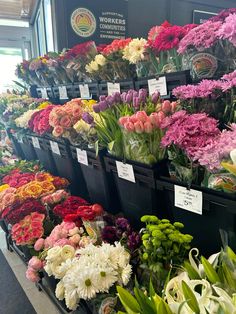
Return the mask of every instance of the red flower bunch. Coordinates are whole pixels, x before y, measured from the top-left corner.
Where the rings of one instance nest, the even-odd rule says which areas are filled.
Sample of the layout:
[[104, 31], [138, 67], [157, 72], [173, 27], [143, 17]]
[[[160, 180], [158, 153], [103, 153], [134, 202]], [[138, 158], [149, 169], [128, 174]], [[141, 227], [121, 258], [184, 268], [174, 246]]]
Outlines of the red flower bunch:
[[167, 21], [163, 22], [160, 26], [155, 26], [151, 28], [148, 34], [148, 42], [150, 46], [152, 43], [161, 32], [166, 28], [171, 27], [171, 24]]
[[118, 52], [122, 50], [129, 44], [132, 39], [130, 38], [126, 38], [128, 39], [117, 39], [113, 40], [111, 44], [108, 45], [104, 48], [102, 52], [105, 56], [109, 56], [111, 54]]
[[59, 177], [53, 177], [53, 179], [52, 183], [55, 187], [57, 189], [63, 189], [69, 186], [70, 183], [69, 182], [67, 179]]
[[15, 224], [22, 220], [24, 217], [34, 212], [43, 213], [41, 214], [46, 214], [46, 209], [39, 201], [32, 199], [28, 199], [22, 204], [17, 205], [13, 207], [10, 207], [6, 208], [2, 214], [2, 218], [4, 218], [7, 222], [11, 224]]
[[164, 28], [154, 40], [151, 44], [151, 47], [157, 52], [159, 52], [169, 50], [175, 48], [177, 49], [180, 41], [187, 33], [187, 28], [185, 28], [181, 26], [172, 26], [170, 27]]
[[41, 110], [34, 113], [28, 123], [29, 128], [34, 132], [40, 135], [42, 135], [51, 131], [52, 129], [52, 128], [49, 123], [49, 117], [50, 113], [55, 106], [54, 105], [50, 105], [44, 109]]
[[8, 184], [11, 187], [17, 188], [22, 186], [28, 183], [33, 180], [34, 180], [35, 175], [32, 173], [21, 173], [20, 170], [17, 169], [10, 172], [9, 175], [5, 176], [2, 180], [2, 181], [4, 184]]
[[62, 203], [54, 207], [53, 211], [55, 215], [56, 215], [64, 219], [65, 216], [69, 214], [75, 214], [79, 208], [81, 206], [88, 205], [88, 202], [85, 200], [79, 197], [75, 196], [70, 196]]
[[93, 204], [95, 205], [79, 206], [78, 209], [73, 213], [65, 215], [64, 220], [66, 222], [73, 222], [77, 224], [78, 225], [82, 225], [82, 220], [87, 220], [92, 221], [96, 218], [95, 217], [99, 216], [103, 213], [103, 209], [101, 205], [97, 204]]
[[84, 56], [89, 53], [92, 48], [93, 50], [95, 46], [96, 48], [94, 41], [87, 41], [87, 42], [79, 44], [73, 47], [66, 52], [64, 56], [65, 59], [71, 59], [75, 58], [79, 55], [84, 55]]
[[35, 212], [27, 216], [17, 224], [13, 225], [11, 232], [12, 234], [12, 239], [17, 242], [15, 243], [18, 245], [32, 245], [37, 239], [42, 237], [44, 233], [43, 222], [45, 218], [45, 216], [46, 215]]

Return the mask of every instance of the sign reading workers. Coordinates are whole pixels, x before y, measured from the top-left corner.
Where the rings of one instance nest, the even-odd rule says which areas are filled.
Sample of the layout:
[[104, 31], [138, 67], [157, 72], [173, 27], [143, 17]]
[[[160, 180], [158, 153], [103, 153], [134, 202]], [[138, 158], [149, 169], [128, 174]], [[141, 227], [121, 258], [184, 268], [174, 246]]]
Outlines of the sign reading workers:
[[92, 40], [96, 42], [96, 44], [104, 44], [109, 43], [113, 40], [127, 37], [127, 15], [128, 9], [126, 0], [117, 0], [113, 1], [103, 0], [96, 1], [92, 0], [72, 0], [68, 1], [64, 0], [64, 4], [67, 23], [67, 39], [69, 48], [77, 44], [88, 40]]

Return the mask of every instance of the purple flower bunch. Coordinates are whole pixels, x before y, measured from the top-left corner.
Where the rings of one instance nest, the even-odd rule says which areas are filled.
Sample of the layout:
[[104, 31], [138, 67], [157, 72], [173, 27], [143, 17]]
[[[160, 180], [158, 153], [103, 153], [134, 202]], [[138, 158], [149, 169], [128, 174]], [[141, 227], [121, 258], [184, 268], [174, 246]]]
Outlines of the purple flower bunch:
[[208, 117], [205, 113], [188, 114], [186, 111], [182, 110], [175, 113], [171, 116], [165, 118], [163, 122], [161, 127], [167, 130], [163, 138], [162, 137], [161, 145], [164, 147], [169, 147], [173, 145], [184, 151], [184, 152], [190, 160], [195, 160], [195, 157], [198, 151], [202, 148], [213, 143], [216, 137], [219, 137], [220, 131], [217, 126], [218, 122], [216, 119]]
[[94, 124], [94, 117], [88, 112], [83, 112], [82, 116], [82, 120], [86, 122], [87, 124], [92, 125]]
[[112, 244], [117, 241], [122, 241], [123, 244], [126, 244], [128, 249], [132, 252], [134, 252], [141, 244], [141, 238], [139, 234], [133, 230], [130, 224], [126, 218], [116, 218], [115, 220], [110, 216], [106, 217], [105, 215], [104, 219], [108, 224], [102, 231], [102, 240], [111, 244]]
[[205, 80], [207, 79], [203, 80], [198, 84], [196, 85], [185, 85], [176, 87], [173, 91], [173, 95], [174, 95], [179, 99], [183, 100], [197, 98], [202, 98], [213, 97], [213, 98], [217, 97], [219, 93], [222, 89], [223, 82], [220, 80]]
[[236, 148], [236, 124], [232, 124], [229, 128], [229, 130], [223, 130], [220, 135], [215, 138], [213, 142], [204, 147], [200, 148], [196, 153], [195, 156], [195, 160], [199, 160], [198, 161], [202, 166], [206, 167], [208, 171], [212, 172], [216, 172], [220, 170], [222, 167], [221, 168], [221, 163], [223, 159], [228, 159], [231, 151]]
[[216, 21], [216, 22], [209, 20], [208, 21], [196, 27], [189, 31], [185, 37], [180, 41], [178, 51], [181, 54], [185, 53], [188, 48], [194, 48], [198, 50], [199, 51], [203, 51], [203, 50], [211, 47], [219, 40], [218, 31], [222, 25], [222, 21]]
[[[97, 113], [106, 111], [108, 109], [113, 107], [117, 105], [127, 104], [134, 108], [135, 110], [139, 110], [141, 106], [145, 104], [147, 102], [148, 98], [148, 93], [146, 89], [141, 89], [138, 91], [130, 89], [129, 91], [121, 93], [117, 92], [112, 95], [106, 96], [101, 96], [100, 95], [99, 102], [93, 106], [93, 110]], [[151, 100], [153, 104], [157, 104], [160, 99], [160, 94], [161, 93], [157, 92], [151, 96]]]
[[233, 14], [228, 15], [225, 19], [225, 20], [223, 24], [218, 31], [218, 35], [220, 39], [228, 39], [236, 48], [236, 10], [235, 8], [235, 13]]

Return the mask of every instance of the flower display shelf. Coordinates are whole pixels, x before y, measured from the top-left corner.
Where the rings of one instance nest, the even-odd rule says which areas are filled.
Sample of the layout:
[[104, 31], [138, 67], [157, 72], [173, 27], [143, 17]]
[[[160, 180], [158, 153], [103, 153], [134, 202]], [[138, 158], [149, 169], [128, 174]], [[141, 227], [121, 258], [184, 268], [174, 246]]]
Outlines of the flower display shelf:
[[153, 166], [150, 166], [132, 161], [127, 161], [127, 164], [132, 165], [135, 179], [135, 183], [126, 180], [119, 177], [117, 172], [116, 161], [122, 161], [121, 159], [108, 155], [104, 157], [107, 172], [112, 173], [118, 193], [122, 211], [124, 214], [137, 229], [141, 227], [140, 218], [144, 215], [154, 214], [161, 218], [168, 218], [169, 216], [168, 209], [163, 202], [162, 194], [156, 190], [156, 179], [161, 175], [166, 175], [167, 173], [166, 161], [165, 160], [158, 163]]
[[77, 171], [81, 171], [84, 180], [88, 190], [89, 198], [91, 203], [96, 203], [100, 204], [109, 212], [116, 213], [119, 209], [119, 205], [118, 196], [116, 188], [114, 184], [112, 175], [106, 172], [103, 157], [105, 153], [104, 151], [100, 151], [97, 157], [94, 150], [90, 149], [86, 149], [86, 153], [88, 162], [88, 165], [83, 164], [78, 162], [77, 151], [78, 147], [70, 145], [72, 157], [76, 165]]
[[82, 98], [81, 95], [79, 85], [88, 85], [88, 87], [91, 98], [97, 100], [99, 97], [99, 87], [98, 82], [81, 82], [77, 83], [74, 83], [73, 90], [73, 98]]
[[36, 285], [40, 291], [41, 290], [46, 293], [51, 300], [56, 306], [59, 309], [60, 313], [65, 314], [69, 313], [74, 314], [92, 314], [92, 312], [90, 312], [88, 307], [85, 301], [80, 301], [80, 303], [78, 307], [75, 311], [71, 311], [67, 309], [64, 301], [60, 301], [56, 298], [55, 293], [56, 286], [58, 282], [54, 277], [49, 277], [46, 272], [42, 272], [41, 279]]
[[198, 247], [203, 255], [209, 255], [217, 251], [222, 245], [222, 236], [234, 250], [236, 247], [236, 218], [235, 195], [231, 195], [226, 193], [214, 191], [210, 189], [203, 188], [199, 186], [192, 185], [191, 189], [202, 192], [202, 215], [192, 212], [183, 209], [175, 206], [175, 185], [182, 186], [187, 188], [187, 185], [165, 178], [161, 178], [156, 181], [157, 188], [161, 193], [163, 199], [164, 199], [166, 206], [171, 212], [171, 219], [174, 221], [181, 221], [185, 226], [184, 231], [193, 235], [193, 246]]
[[37, 157], [33, 146], [31, 141], [29, 141], [28, 137], [26, 135], [22, 137], [19, 140], [16, 134], [13, 134], [13, 136], [15, 139], [15, 141], [18, 141], [20, 148], [24, 155], [24, 159], [27, 160], [37, 160]]
[[[111, 83], [119, 83], [120, 85], [120, 92], [126, 92], [131, 89], [134, 89], [134, 83], [133, 79], [129, 79], [125, 80], [119, 80], [111, 81]], [[108, 90], [107, 83], [109, 82], [105, 81], [101, 81], [99, 84], [99, 94], [102, 95], [108, 95]]]
[[144, 89], [148, 89], [148, 80], [156, 78], [165, 76], [166, 77], [167, 89], [168, 97], [164, 97], [167, 98], [173, 98], [172, 93], [172, 91], [175, 87], [188, 84], [192, 82], [192, 81], [189, 69], [188, 70], [182, 71], [176, 72], [163, 74], [155, 77], [156, 76], [152, 76], [150, 77], [137, 79], [135, 82], [135, 89], [138, 90], [144, 88]]
[[42, 137], [37, 136], [35, 135], [31, 135], [33, 136], [28, 136], [28, 140], [32, 143], [33, 139], [33, 137], [37, 138], [37, 139], [39, 143], [39, 147], [34, 147], [35, 153], [37, 157], [38, 160], [42, 163], [43, 167], [51, 173], [55, 175], [57, 174], [56, 168], [54, 160], [52, 156], [51, 148], [49, 146], [48, 148], [47, 141]]
[[[48, 136], [44, 138], [46, 148], [47, 148], [48, 152], [52, 154], [52, 156], [56, 169], [56, 174], [61, 177], [68, 179], [70, 183], [70, 189], [72, 193], [72, 194], [77, 195], [84, 197], [86, 196], [84, 192], [84, 183], [82, 179], [82, 175], [81, 177], [77, 177], [74, 167], [68, 142], [64, 139], [62, 139], [56, 138], [52, 136]], [[51, 143], [54, 143], [57, 149], [53, 149], [53, 147]]]
[[6, 129], [7, 134], [8, 136], [11, 141], [14, 151], [15, 154], [22, 159], [25, 159], [25, 156], [22, 150], [19, 142], [16, 137], [15, 135], [14, 137], [11, 131], [11, 129]]

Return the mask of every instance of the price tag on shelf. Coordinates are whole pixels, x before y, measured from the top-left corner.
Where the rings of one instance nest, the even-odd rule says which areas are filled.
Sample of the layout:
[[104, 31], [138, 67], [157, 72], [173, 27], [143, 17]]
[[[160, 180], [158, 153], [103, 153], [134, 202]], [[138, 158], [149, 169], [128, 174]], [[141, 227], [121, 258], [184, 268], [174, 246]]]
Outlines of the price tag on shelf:
[[88, 159], [87, 152], [84, 150], [82, 150], [78, 148], [76, 148], [77, 154], [77, 158], [78, 162], [87, 166], [88, 166]]
[[115, 83], [107, 82], [108, 95], [111, 95], [117, 92], [121, 93], [120, 92], [120, 83]]
[[149, 94], [151, 95], [156, 92], [158, 91], [162, 97], [167, 95], [167, 88], [166, 77], [164, 76], [157, 79], [150, 79], [148, 80], [148, 84]]
[[132, 182], [135, 183], [135, 178], [133, 168], [133, 166], [129, 164], [124, 164], [123, 162], [117, 161], [116, 160], [116, 164], [118, 175], [118, 177]]
[[88, 84], [80, 84], [79, 87], [80, 93], [80, 97], [83, 99], [91, 99], [91, 94], [90, 96], [89, 88]]
[[41, 92], [42, 96], [40, 96], [44, 99], [48, 99], [49, 98], [47, 93], [47, 89], [45, 88], [41, 88]]
[[61, 155], [60, 152], [59, 146], [57, 142], [51, 141], [50, 140], [50, 144], [52, 152], [58, 155]]
[[40, 149], [40, 145], [39, 141], [37, 137], [32, 137], [32, 143], [34, 147]]
[[68, 99], [68, 96], [66, 86], [59, 86], [59, 98], [62, 99]]
[[202, 215], [203, 200], [202, 193], [202, 192], [195, 190], [191, 189], [189, 190], [184, 187], [183, 187], [176, 185], [174, 186], [175, 196], [175, 206], [194, 213]]

